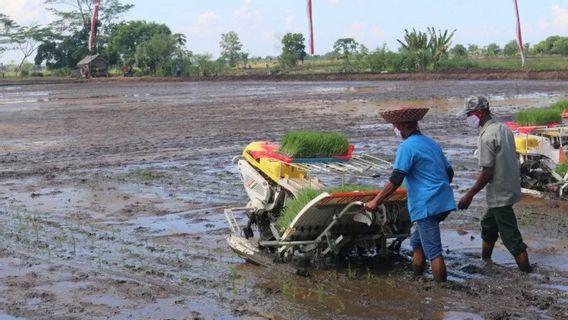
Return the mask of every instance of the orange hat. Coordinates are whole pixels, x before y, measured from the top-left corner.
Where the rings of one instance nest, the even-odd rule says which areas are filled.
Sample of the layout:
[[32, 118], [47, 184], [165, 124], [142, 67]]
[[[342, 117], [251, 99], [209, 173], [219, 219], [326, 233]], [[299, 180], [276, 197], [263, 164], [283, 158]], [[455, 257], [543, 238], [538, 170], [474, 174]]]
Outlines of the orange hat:
[[397, 110], [386, 111], [379, 113], [386, 122], [392, 123], [411, 122], [420, 121], [425, 115], [429, 110], [429, 108], [409, 108], [403, 107]]

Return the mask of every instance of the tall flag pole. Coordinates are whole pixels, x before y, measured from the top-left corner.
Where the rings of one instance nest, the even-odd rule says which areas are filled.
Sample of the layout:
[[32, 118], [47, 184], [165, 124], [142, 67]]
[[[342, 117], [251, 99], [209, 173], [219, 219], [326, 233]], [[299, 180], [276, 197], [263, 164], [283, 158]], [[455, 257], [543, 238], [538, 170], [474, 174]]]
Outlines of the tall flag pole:
[[523, 67], [525, 62], [523, 43], [522, 39], [521, 24], [518, 6], [518, 1], [514, 0], [515, 9], [517, 22], [516, 30], [517, 34], [517, 42], [521, 57], [522, 65]]
[[308, 0], [308, 16], [309, 20], [310, 36], [309, 42], [310, 48], [310, 54], [313, 55], [314, 55], [315, 50], [314, 49], [314, 38], [313, 21], [312, 2], [312, 0]]
[[88, 46], [89, 51], [91, 54], [94, 47], [94, 43], [96, 34], [96, 23], [97, 21], [100, 2], [100, 0], [96, 0], [91, 19], [91, 22]]

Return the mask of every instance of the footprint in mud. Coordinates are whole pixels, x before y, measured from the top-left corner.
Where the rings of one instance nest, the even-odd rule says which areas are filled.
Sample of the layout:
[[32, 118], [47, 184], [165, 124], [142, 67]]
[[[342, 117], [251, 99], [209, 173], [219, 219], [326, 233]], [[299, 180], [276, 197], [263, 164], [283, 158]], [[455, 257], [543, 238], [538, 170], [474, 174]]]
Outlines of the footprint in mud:
[[462, 271], [469, 274], [478, 274], [485, 275], [487, 274], [487, 270], [485, 268], [478, 266], [470, 264], [462, 267], [461, 270]]

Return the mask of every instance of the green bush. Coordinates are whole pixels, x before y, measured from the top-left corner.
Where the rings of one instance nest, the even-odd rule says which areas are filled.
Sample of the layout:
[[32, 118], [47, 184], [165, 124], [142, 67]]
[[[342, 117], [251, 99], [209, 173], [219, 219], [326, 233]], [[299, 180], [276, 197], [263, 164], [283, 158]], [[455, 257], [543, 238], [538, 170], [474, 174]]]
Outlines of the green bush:
[[521, 111], [515, 114], [516, 118], [516, 122], [521, 125], [529, 126], [544, 125], [553, 122], [561, 122], [562, 120], [560, 112], [558, 110], [550, 108], [541, 108], [539, 109], [529, 109]]
[[57, 77], [67, 77], [72, 75], [73, 73], [73, 71], [71, 69], [67, 68], [57, 68], [59, 69], [55, 69], [51, 70], [51, 72], [52, 76]]
[[366, 64], [370, 70], [370, 71], [375, 72], [381, 72], [387, 70], [386, 57], [386, 52], [382, 51], [378, 51], [367, 55], [365, 59]]
[[348, 152], [349, 143], [345, 135], [338, 133], [308, 132], [310, 131], [291, 131], [286, 133], [281, 144], [279, 151], [280, 154], [301, 158], [329, 157], [339, 155], [344, 155]]
[[324, 192], [341, 192], [364, 191], [376, 190], [375, 187], [360, 185], [345, 185], [340, 187], [328, 188], [324, 190], [304, 189], [300, 191], [297, 197], [288, 203], [288, 205], [283, 209], [281, 214], [278, 219], [276, 224], [279, 230], [282, 232], [286, 229], [298, 214], [309, 202]]
[[479, 69], [479, 64], [473, 61], [467, 59], [461, 58], [451, 58], [453, 59], [442, 60], [437, 66], [437, 70], [445, 71], [454, 70], [460, 70]]
[[405, 53], [401, 53], [387, 52], [385, 55], [385, 63], [388, 70], [394, 72], [413, 72], [415, 69], [415, 62], [414, 58], [411, 54]]

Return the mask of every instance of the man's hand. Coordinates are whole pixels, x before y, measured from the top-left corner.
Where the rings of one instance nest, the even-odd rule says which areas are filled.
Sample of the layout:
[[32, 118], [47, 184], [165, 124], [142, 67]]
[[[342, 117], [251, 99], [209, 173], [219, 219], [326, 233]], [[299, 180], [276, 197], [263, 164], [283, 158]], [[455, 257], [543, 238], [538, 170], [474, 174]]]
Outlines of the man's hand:
[[365, 210], [369, 211], [373, 211], [374, 210], [378, 207], [379, 203], [374, 198], [373, 200], [366, 202], [364, 206], [365, 206]]
[[458, 209], [463, 210], [467, 209], [470, 205], [474, 196], [480, 191], [492, 180], [494, 171], [494, 167], [483, 167], [483, 168], [476, 181], [469, 191], [462, 197], [458, 203]]
[[458, 203], [458, 208], [459, 210], [463, 210], [468, 209], [473, 199], [473, 196], [468, 193], [466, 193], [460, 200]]
[[389, 181], [387, 180], [384, 187], [380, 193], [375, 196], [372, 200], [365, 203], [365, 209], [368, 211], [373, 211], [399, 187], [394, 185]]

